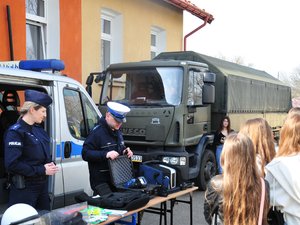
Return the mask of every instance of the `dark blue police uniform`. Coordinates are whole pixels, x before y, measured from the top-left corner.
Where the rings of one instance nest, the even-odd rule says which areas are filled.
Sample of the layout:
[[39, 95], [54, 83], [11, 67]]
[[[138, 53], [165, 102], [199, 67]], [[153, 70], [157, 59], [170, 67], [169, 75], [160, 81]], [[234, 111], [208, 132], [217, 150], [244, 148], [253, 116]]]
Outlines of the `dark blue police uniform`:
[[124, 141], [120, 130], [112, 130], [107, 123], [103, 116], [100, 120], [100, 124], [94, 128], [86, 139], [83, 146], [82, 155], [83, 160], [87, 161], [89, 169], [90, 177], [90, 181], [91, 187], [95, 192], [95, 187], [100, 184], [105, 183], [111, 184], [110, 177], [108, 165], [108, 160], [105, 155], [110, 151], [116, 150], [121, 156], [125, 148]]
[[7, 170], [11, 176], [20, 175], [24, 176], [25, 184], [25, 189], [18, 189], [14, 183], [12, 183], [10, 193], [9, 202], [9, 206], [18, 203], [27, 203], [35, 208], [49, 210], [49, 201], [48, 188], [44, 164], [51, 162], [50, 155], [49, 137], [42, 127], [35, 125], [29, 125], [24, 121], [21, 118], [16, 124], [10, 127], [5, 137], [5, 165]]
[[[50, 210], [50, 200], [48, 192], [48, 185], [46, 171], [44, 164], [51, 162], [50, 151], [50, 138], [44, 129], [38, 125], [29, 125], [21, 118], [7, 130], [4, 140], [5, 154], [5, 166], [7, 171], [10, 175], [11, 184], [9, 196], [9, 201], [8, 205], [10, 206], [17, 203], [25, 203], [30, 205], [37, 209], [44, 210]], [[25, 90], [25, 101], [29, 101], [34, 102], [42, 106], [47, 107], [52, 103], [52, 99], [47, 94], [32, 90]]]

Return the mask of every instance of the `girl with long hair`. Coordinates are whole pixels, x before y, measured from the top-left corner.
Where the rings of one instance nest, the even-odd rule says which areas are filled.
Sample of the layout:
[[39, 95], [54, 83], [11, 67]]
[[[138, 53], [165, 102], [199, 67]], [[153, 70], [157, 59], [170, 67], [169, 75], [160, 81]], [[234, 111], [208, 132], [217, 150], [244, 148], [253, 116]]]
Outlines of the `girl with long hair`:
[[254, 150], [256, 154], [256, 162], [260, 173], [264, 178], [265, 174], [264, 169], [267, 164], [273, 159], [276, 153], [275, 150], [274, 140], [271, 128], [266, 120], [262, 118], [253, 118], [255, 119], [250, 119], [245, 122], [241, 127], [240, 132], [245, 134], [245, 135], [249, 136], [252, 141], [254, 146]]
[[[207, 222], [210, 223], [216, 206], [218, 207], [218, 216], [220, 220], [220, 224], [224, 223], [226, 225], [257, 225], [258, 223], [262, 190], [261, 178], [256, 165], [256, 156], [252, 142], [250, 138], [242, 133], [230, 134], [226, 139], [221, 156], [221, 164], [223, 168], [223, 175], [218, 175], [212, 178], [205, 195], [204, 212]], [[264, 207], [262, 224], [267, 225], [267, 215], [269, 207], [268, 190], [268, 185], [266, 185]]]
[[230, 119], [228, 116], [224, 116], [220, 122], [219, 127], [215, 134], [214, 139], [213, 145], [215, 150], [216, 156], [217, 165], [218, 173], [221, 174], [222, 172], [222, 168], [220, 164], [220, 158], [223, 147], [224, 141], [231, 131], [232, 133]]
[[280, 132], [279, 149], [275, 157], [266, 167], [266, 178], [270, 184], [270, 203], [283, 213], [285, 222], [288, 225], [296, 225], [300, 224], [300, 181], [299, 177], [300, 163], [300, 113], [295, 113], [288, 116]]

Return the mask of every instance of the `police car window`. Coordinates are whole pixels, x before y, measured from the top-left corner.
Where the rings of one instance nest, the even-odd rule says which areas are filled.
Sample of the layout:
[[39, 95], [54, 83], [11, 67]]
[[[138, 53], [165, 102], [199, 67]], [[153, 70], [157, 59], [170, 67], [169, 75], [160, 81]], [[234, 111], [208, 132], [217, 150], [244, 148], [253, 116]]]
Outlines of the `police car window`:
[[84, 137], [81, 133], [81, 124], [83, 120], [83, 108], [81, 103], [80, 94], [78, 91], [76, 91], [68, 89], [64, 89], [63, 94], [64, 92], [64, 100], [66, 112], [68, 126], [70, 134], [75, 138], [80, 139]]
[[82, 95], [83, 105], [85, 111], [84, 122], [81, 126], [81, 134], [83, 137], [87, 137], [87, 136], [92, 129], [98, 124], [100, 118], [99, 117], [97, 113], [85, 95]]

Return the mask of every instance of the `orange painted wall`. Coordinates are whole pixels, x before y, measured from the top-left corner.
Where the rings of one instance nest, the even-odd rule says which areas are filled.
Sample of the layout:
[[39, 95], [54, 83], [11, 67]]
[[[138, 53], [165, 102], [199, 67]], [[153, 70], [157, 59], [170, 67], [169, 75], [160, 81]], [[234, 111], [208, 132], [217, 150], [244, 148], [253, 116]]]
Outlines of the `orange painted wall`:
[[26, 28], [25, 5], [25, 1], [17, 0], [19, 1], [13, 0], [1, 0], [0, 3], [0, 35], [1, 33], [0, 42], [0, 61], [11, 61], [10, 54], [9, 37], [6, 6], [9, 5], [10, 7], [11, 20], [12, 32], [13, 43], [14, 55], [14, 60], [19, 60], [26, 59]]
[[82, 73], [82, 69], [81, 54], [82, 56], [81, 45], [82, 40], [81, 33], [81, 0], [72, 0], [72, 3], [70, 5], [70, 0], [60, 0], [60, 58], [64, 61], [65, 65], [65, 70], [62, 72], [69, 76], [81, 82], [82, 76], [81, 71]]

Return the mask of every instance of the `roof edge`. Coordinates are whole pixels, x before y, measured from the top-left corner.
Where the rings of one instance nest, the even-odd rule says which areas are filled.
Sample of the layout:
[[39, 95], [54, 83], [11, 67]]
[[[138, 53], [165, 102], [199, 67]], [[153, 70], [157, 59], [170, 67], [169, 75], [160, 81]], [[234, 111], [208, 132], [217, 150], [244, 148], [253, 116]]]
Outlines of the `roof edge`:
[[210, 24], [214, 19], [213, 15], [212, 15], [208, 13], [204, 11], [206, 10], [201, 9], [194, 4], [187, 0], [163, 0], [166, 2], [175, 6], [176, 7], [189, 12], [195, 16], [205, 21], [205, 20]]

